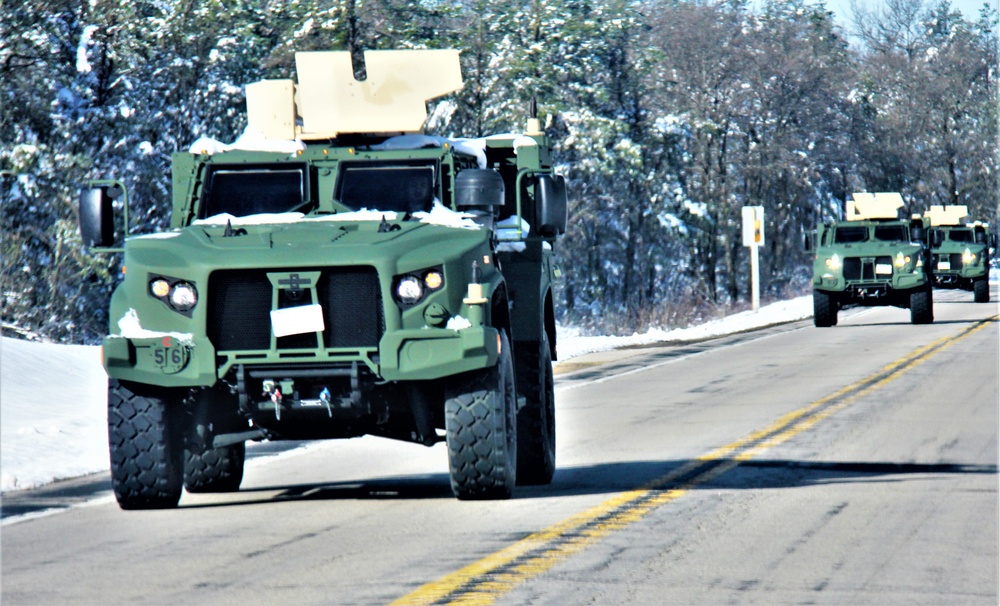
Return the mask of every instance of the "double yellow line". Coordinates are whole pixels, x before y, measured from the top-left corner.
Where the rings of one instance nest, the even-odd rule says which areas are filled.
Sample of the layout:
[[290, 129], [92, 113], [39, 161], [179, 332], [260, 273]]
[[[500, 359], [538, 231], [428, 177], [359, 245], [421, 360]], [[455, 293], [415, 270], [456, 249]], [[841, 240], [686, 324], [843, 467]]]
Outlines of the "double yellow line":
[[765, 428], [701, 456], [642, 486], [622, 493], [596, 506], [533, 534], [455, 572], [423, 586], [391, 604], [398, 605], [452, 604], [457, 605], [490, 604], [522, 583], [542, 573], [605, 536], [643, 518], [653, 510], [677, 499], [698, 486], [804, 431], [870, 393], [882, 387], [959, 341], [998, 321], [999, 315], [976, 323], [956, 335], [944, 337], [909, 353], [870, 375], [806, 406], [781, 417]]

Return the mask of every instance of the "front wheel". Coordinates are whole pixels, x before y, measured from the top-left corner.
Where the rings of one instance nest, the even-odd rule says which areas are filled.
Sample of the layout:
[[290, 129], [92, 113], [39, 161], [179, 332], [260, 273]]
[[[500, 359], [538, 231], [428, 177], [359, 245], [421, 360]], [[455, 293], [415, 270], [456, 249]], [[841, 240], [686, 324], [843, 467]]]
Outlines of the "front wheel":
[[933, 322], [933, 302], [932, 289], [928, 287], [917, 290], [910, 293], [910, 302], [911, 324], [929, 324]]
[[973, 284], [974, 302], [981, 303], [989, 302], [990, 298], [988, 278], [984, 277], [974, 281]]
[[517, 432], [518, 442], [517, 485], [546, 485], [551, 483], [555, 469], [555, 451], [556, 437], [554, 395], [554, 382], [550, 346], [547, 336], [543, 331], [542, 339], [534, 348], [518, 348], [518, 363], [517, 384], [519, 393], [525, 398], [525, 404], [517, 414]]
[[814, 290], [813, 296], [814, 308], [814, 325], [817, 327], [828, 327], [836, 325], [838, 312], [837, 303], [834, 297], [825, 291], [818, 290]]
[[113, 491], [121, 508], [127, 510], [160, 509], [176, 507], [181, 496], [183, 481], [183, 428], [181, 420], [180, 399], [172, 397], [171, 392], [165, 389], [110, 380], [108, 395], [108, 420], [110, 457]]
[[450, 385], [445, 403], [445, 425], [449, 462], [451, 486], [456, 497], [465, 500], [507, 499], [512, 495], [517, 475], [517, 441], [516, 398], [513, 367], [509, 342], [505, 334], [501, 332], [501, 352], [495, 367], [463, 374]]

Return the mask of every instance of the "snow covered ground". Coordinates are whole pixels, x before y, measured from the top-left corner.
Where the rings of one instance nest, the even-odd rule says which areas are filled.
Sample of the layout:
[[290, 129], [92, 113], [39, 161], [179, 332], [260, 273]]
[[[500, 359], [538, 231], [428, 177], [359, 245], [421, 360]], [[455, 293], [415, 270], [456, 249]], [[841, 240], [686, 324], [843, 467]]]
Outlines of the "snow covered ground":
[[[101, 365], [99, 347], [34, 343], [3, 337], [0, 347], [0, 491], [18, 490], [39, 486], [57, 480], [108, 470], [106, 414], [106, 375]], [[691, 340], [739, 332], [758, 327], [807, 318], [812, 315], [811, 296], [762, 307], [757, 313], [747, 311], [691, 328], [667, 331], [655, 330], [626, 337], [588, 337], [571, 328], [559, 327], [558, 340], [560, 362], [587, 353], [632, 345]]]

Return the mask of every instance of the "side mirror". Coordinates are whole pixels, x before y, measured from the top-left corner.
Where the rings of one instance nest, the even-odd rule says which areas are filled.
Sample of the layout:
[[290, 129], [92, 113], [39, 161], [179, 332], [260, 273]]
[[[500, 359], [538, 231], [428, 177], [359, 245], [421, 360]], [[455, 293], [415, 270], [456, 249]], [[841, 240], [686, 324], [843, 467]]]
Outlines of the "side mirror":
[[114, 244], [113, 200], [122, 194], [121, 190], [111, 186], [104, 185], [102, 186], [86, 188], [81, 191], [79, 208], [80, 230], [84, 244], [89, 247], [107, 248]]
[[454, 192], [455, 206], [457, 210], [468, 212], [474, 216], [474, 220], [481, 225], [492, 229], [496, 217], [505, 201], [505, 187], [503, 179], [499, 173], [491, 169], [466, 169], [459, 172], [455, 178], [455, 187]]
[[565, 233], [568, 212], [567, 191], [564, 177], [560, 175], [541, 174], [537, 176], [535, 196], [537, 207], [536, 220], [538, 224], [538, 234], [547, 237], [557, 236]]
[[816, 247], [815, 241], [817, 235], [815, 231], [810, 232], [803, 233], [802, 247], [803, 252], [813, 252]]
[[944, 238], [944, 232], [938, 229], [932, 229], [930, 232], [930, 247], [935, 248], [939, 247], [943, 244]]

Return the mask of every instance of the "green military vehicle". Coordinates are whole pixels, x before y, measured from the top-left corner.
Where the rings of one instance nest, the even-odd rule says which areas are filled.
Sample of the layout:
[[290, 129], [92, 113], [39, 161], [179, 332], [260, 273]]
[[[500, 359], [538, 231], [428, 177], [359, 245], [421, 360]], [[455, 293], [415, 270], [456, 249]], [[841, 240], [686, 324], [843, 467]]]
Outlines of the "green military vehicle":
[[991, 232], [987, 223], [967, 221], [968, 213], [966, 205], [951, 206], [932, 206], [924, 214], [930, 221], [929, 240], [932, 256], [932, 267], [934, 274], [934, 285], [941, 288], [955, 288], [973, 291], [974, 302], [990, 302], [988, 277], [990, 265], [990, 246], [996, 246], [996, 235]]
[[813, 280], [814, 323], [818, 328], [837, 325], [838, 310], [853, 306], [876, 306], [889, 305], [910, 309], [912, 324], [925, 324], [933, 322], [932, 276], [925, 241], [927, 221], [919, 216], [908, 220], [901, 220], [898, 213], [904, 202], [898, 193], [855, 193], [846, 206], [846, 220], [822, 224], [817, 227]]
[[[557, 274], [552, 251], [567, 222], [565, 179], [553, 172], [550, 142], [533, 117], [525, 134], [451, 140], [421, 135], [428, 100], [462, 87], [457, 51], [379, 51], [366, 53], [367, 80], [356, 81], [348, 53], [312, 52], [296, 54], [297, 80], [260, 81], [247, 87], [249, 129], [231, 146], [204, 139], [172, 157], [173, 209], [168, 232], [128, 237], [127, 192], [119, 181], [94, 181], [81, 194], [81, 229], [85, 242], [99, 250], [124, 252], [124, 278], [110, 299], [111, 334], [103, 340], [104, 365], [109, 376], [108, 419], [113, 490], [122, 509], [175, 508], [185, 487], [189, 492], [236, 491], [242, 481], [246, 441], [327, 439], [374, 435], [428, 445], [446, 441], [452, 490], [459, 499], [509, 498], [516, 484], [549, 484], [556, 464], [552, 361], [556, 355], [552, 284]], [[124, 207], [125, 246], [114, 248], [122, 231], [116, 208]]]

